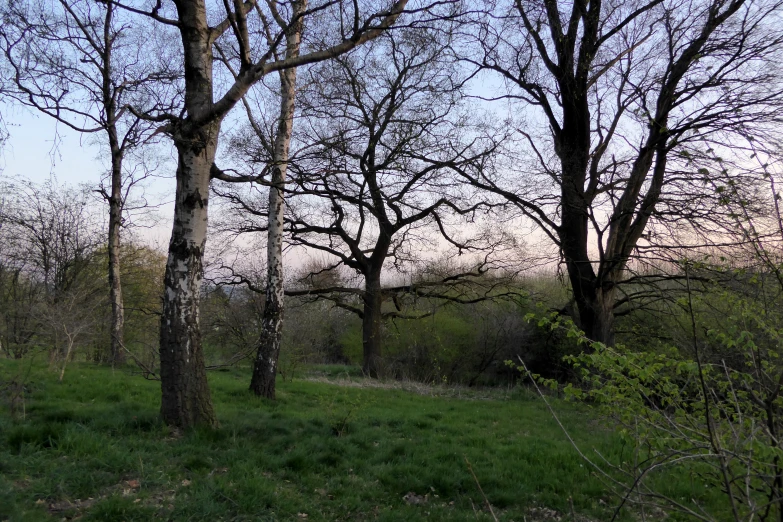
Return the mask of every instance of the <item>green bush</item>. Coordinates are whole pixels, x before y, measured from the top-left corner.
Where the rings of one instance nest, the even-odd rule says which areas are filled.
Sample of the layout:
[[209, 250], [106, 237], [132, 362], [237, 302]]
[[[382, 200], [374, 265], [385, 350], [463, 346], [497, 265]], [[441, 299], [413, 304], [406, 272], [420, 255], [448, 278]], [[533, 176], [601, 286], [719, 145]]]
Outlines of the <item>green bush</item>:
[[[632, 451], [620, 464], [610, 464], [599, 457], [584, 456], [597, 471], [613, 482], [626, 503], [653, 504], [668, 512], [677, 512], [701, 520], [732, 520], [779, 519], [783, 514], [783, 451], [779, 443], [783, 425], [783, 323], [779, 308], [723, 287], [700, 295], [688, 294], [677, 302], [683, 328], [679, 334], [680, 343], [647, 350], [591, 342], [571, 323], [553, 314], [536, 318], [545, 330], [563, 332], [585, 350], [566, 358], [582, 379], [564, 387], [568, 397], [595, 403], [621, 427], [621, 434]], [[673, 497], [664, 476], [671, 468], [679, 475], [692, 475], [704, 487], [690, 498]], [[707, 491], [720, 492], [720, 503], [708, 498]], [[538, 379], [556, 388], [555, 380]]]

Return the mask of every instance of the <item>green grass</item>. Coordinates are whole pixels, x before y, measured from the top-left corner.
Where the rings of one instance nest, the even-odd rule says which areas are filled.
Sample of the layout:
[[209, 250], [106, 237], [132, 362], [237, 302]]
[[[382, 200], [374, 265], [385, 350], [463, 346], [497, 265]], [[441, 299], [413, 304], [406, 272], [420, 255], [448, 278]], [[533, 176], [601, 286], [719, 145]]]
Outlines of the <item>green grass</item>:
[[[221, 429], [197, 430], [177, 437], [158, 421], [159, 384], [127, 373], [82, 363], [68, 367], [63, 384], [44, 368], [34, 368], [27, 381], [26, 418], [12, 419], [6, 406], [0, 414], [0, 520], [27, 521], [72, 519], [101, 521], [168, 520], [374, 520], [385, 521], [434, 520], [492, 520], [466, 463], [467, 458], [499, 520], [544, 520], [542, 506], [571, 519], [570, 497], [579, 519], [606, 520], [614, 501], [571, 447], [541, 401], [528, 393], [519, 392], [509, 399], [479, 399], [427, 396], [402, 390], [344, 386], [301, 380], [278, 383], [278, 402], [255, 399], [247, 390], [248, 374], [237, 370], [209, 374]], [[595, 420], [585, 407], [556, 402], [562, 421], [583, 446], [598, 448], [608, 458], [618, 458], [622, 448], [617, 437]], [[19, 371], [14, 361], [0, 360], [0, 380]], [[412, 504], [403, 499], [409, 492], [425, 502]]]

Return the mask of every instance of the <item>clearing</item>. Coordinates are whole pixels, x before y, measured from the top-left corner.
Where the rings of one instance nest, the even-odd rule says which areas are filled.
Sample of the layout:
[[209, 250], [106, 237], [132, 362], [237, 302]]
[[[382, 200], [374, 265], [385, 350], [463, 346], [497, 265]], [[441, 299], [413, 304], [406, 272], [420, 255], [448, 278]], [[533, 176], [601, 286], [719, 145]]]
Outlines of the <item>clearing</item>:
[[[458, 521], [493, 520], [488, 503], [499, 520], [524, 522], [609, 520], [615, 500], [574, 451], [540, 399], [524, 389], [477, 392], [413, 386], [411, 391], [395, 385], [373, 386], [347, 374], [279, 382], [277, 403], [257, 399], [248, 392], [249, 372], [241, 370], [211, 372], [210, 383], [221, 426], [217, 431], [197, 430], [184, 434], [174, 433], [159, 422], [159, 383], [122, 371], [83, 363], [70, 365], [61, 384], [44, 366], [0, 359], [0, 383], [25, 375], [26, 391], [24, 410], [13, 417], [6, 403], [0, 412], [0, 521], [78, 520], [115, 521], [178, 520], [233, 521], [301, 520]], [[560, 418], [583, 448], [594, 448], [610, 459], [622, 458], [624, 445], [587, 407], [554, 400]], [[673, 483], [693, 496], [692, 483]]]

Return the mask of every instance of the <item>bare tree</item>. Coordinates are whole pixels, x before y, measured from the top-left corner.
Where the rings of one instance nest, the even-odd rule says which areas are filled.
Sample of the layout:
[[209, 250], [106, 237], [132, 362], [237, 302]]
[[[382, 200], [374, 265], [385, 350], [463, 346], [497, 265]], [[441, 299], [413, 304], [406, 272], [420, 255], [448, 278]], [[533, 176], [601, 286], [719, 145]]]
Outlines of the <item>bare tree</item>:
[[[279, 355], [282, 336], [284, 304], [283, 247], [283, 226], [285, 211], [285, 187], [294, 119], [297, 88], [297, 66], [278, 70], [279, 84], [279, 113], [276, 123], [276, 128], [271, 139], [267, 139], [265, 129], [255, 116], [246, 97], [243, 101], [252, 130], [261, 143], [263, 161], [267, 170], [271, 172], [271, 184], [268, 194], [267, 239], [267, 260], [265, 302], [263, 308], [262, 326], [252, 373], [250, 388], [256, 395], [274, 399], [276, 367]], [[303, 27], [303, 16], [307, 9], [307, 0], [300, 0], [292, 3], [291, 20], [280, 27], [286, 29], [284, 59], [293, 60], [299, 56]], [[275, 59], [281, 59], [276, 52]]]
[[[294, 107], [296, 95], [296, 68], [293, 67], [280, 71], [280, 109], [279, 122], [273, 145], [271, 186], [269, 192], [269, 202], [267, 249], [267, 275], [265, 301], [263, 310], [262, 331], [254, 364], [250, 388], [256, 395], [274, 399], [276, 368], [281, 345], [283, 321], [284, 280], [283, 275], [283, 227], [285, 211], [284, 192], [294, 116]], [[286, 37], [285, 59], [295, 59], [299, 54], [303, 25], [300, 21], [291, 25]], [[306, 9], [306, 0], [293, 3], [293, 19], [299, 19]]]
[[132, 103], [151, 109], [157, 104], [146, 89], [154, 82], [173, 79], [175, 74], [153, 60], [139, 58], [143, 53], [143, 41], [152, 42], [151, 38], [129, 24], [128, 16], [111, 3], [86, 0], [33, 0], [29, 1], [11, 1], [3, 9], [3, 25], [0, 29], [0, 40], [13, 87], [8, 94], [11, 98], [48, 116], [81, 134], [102, 134], [100, 142], [109, 152], [109, 184], [99, 190], [109, 207], [108, 248], [108, 269], [111, 307], [111, 345], [110, 360], [113, 365], [124, 362], [123, 335], [125, 318], [122, 294], [120, 258], [121, 234], [129, 191], [148, 175], [123, 165], [129, 155], [149, 138], [153, 129], [149, 124], [127, 111], [126, 105]]
[[47, 293], [54, 298], [70, 289], [88, 266], [88, 262], [100, 243], [97, 238], [100, 231], [100, 225], [95, 215], [88, 206], [88, 195], [86, 190], [58, 184], [52, 180], [39, 186], [24, 179], [4, 185], [6, 200], [4, 207], [3, 226], [8, 228], [2, 255], [8, 262], [23, 266], [26, 273], [43, 284]]
[[82, 285], [60, 296], [58, 300], [49, 304], [43, 312], [43, 323], [47, 325], [50, 332], [53, 346], [50, 356], [50, 365], [58, 364], [56, 359], [60, 358], [59, 382], [63, 380], [67, 365], [74, 353], [75, 347], [95, 329], [96, 321], [98, 317], [97, 308], [102, 304], [100, 299], [95, 299], [96, 286]]
[[[415, 285], [382, 285], [383, 268], [393, 265], [399, 269], [426, 258], [418, 250], [436, 250], [438, 241], [465, 252], [486, 245], [478, 227], [475, 236], [457, 233], [450, 223], [455, 216], [473, 217], [487, 206], [459, 178], [455, 171], [475, 168], [475, 164], [487, 161], [495, 146], [476, 138], [476, 128], [467, 116], [461, 84], [467, 73], [460, 72], [451, 50], [452, 34], [445, 25], [437, 28], [399, 29], [385, 34], [355, 53], [337, 58], [325, 66], [311, 69], [308, 78], [309, 89], [302, 97], [304, 125], [296, 134], [299, 150], [288, 166], [294, 173], [286, 190], [297, 198], [290, 203], [286, 221], [290, 244], [326, 252], [330, 264], [304, 278], [305, 286], [285, 292], [289, 295], [309, 294], [332, 298], [340, 306], [356, 312], [363, 320], [364, 372], [377, 377], [381, 364], [381, 329], [383, 317], [405, 315], [396, 296], [393, 300], [398, 310], [382, 313], [383, 301], [403, 292], [430, 291], [437, 285], [435, 281], [422, 281]], [[237, 218], [233, 227], [238, 233], [269, 230], [266, 218], [278, 210], [263, 202], [263, 185], [254, 189], [221, 192], [233, 203]], [[314, 287], [308, 283], [344, 266], [354, 270], [363, 278], [362, 288], [339, 285]], [[452, 283], [474, 276], [479, 278], [491, 265], [485, 251], [483, 260], [460, 275], [449, 274]], [[274, 380], [274, 361], [267, 363], [270, 384]], [[351, 303], [350, 295], [361, 299], [359, 306]], [[259, 223], [252, 216], [262, 217]]]
[[780, 5], [777, 1], [713, 0], [573, 1], [542, 0], [502, 6], [491, 23], [480, 24], [473, 63], [496, 74], [507, 90], [500, 97], [519, 105], [526, 121], [512, 121], [523, 144], [515, 154], [515, 181], [490, 171], [472, 179], [474, 185], [496, 192], [513, 203], [557, 244], [566, 267], [582, 328], [590, 339], [612, 343], [614, 338], [614, 306], [628, 260], [645, 246], [676, 229], [681, 219], [693, 223], [723, 215], [719, 196], [712, 191], [710, 180], [732, 177], [720, 159], [748, 128], [759, 139], [770, 139], [780, 115], [781, 90], [777, 63], [780, 50]]
[[32, 348], [34, 339], [41, 326], [34, 312], [37, 303], [41, 301], [45, 288], [35, 283], [34, 279], [30, 277], [30, 262], [25, 256], [19, 255], [16, 249], [20, 244], [20, 234], [16, 224], [15, 198], [11, 195], [14, 187], [3, 183], [0, 187], [3, 194], [0, 204], [0, 241], [3, 245], [0, 255], [0, 343], [2, 351], [8, 356], [18, 359], [26, 355]]
[[2, 323], [0, 338], [15, 357], [21, 357], [34, 345], [44, 346], [50, 344], [50, 358], [53, 364], [61, 357], [64, 366], [77, 342], [88, 336], [96, 321], [96, 310], [106, 302], [98, 295], [106, 289], [100, 278], [96, 278], [94, 269], [103, 231], [95, 213], [88, 206], [89, 192], [57, 184], [51, 181], [43, 185], [36, 185], [23, 180], [15, 184], [4, 184], [5, 202], [1, 218], [3, 247], [0, 257], [0, 316]]

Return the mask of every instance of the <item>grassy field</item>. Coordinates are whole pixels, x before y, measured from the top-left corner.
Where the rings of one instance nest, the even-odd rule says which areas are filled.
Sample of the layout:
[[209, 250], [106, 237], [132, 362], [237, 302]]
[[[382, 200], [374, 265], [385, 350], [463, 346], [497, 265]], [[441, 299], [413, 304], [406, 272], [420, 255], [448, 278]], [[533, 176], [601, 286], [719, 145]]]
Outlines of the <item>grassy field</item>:
[[[275, 403], [253, 398], [247, 390], [248, 375], [242, 371], [212, 372], [210, 380], [221, 429], [174, 434], [158, 421], [159, 384], [128, 373], [86, 364], [70, 365], [62, 383], [48, 370], [34, 366], [28, 378], [24, 418], [12, 418], [5, 404], [0, 417], [0, 521], [74, 520], [116, 521], [153, 520], [395, 520], [493, 520], [476, 480], [500, 521], [608, 520], [614, 501], [573, 450], [540, 400], [524, 390], [468, 393], [439, 389], [413, 391], [369, 386], [358, 381], [335, 383], [333, 377], [279, 383], [279, 400]], [[622, 444], [585, 407], [556, 402], [561, 419], [580, 443], [611, 458], [620, 458]], [[0, 382], [25, 370], [16, 362], [0, 359]]]

